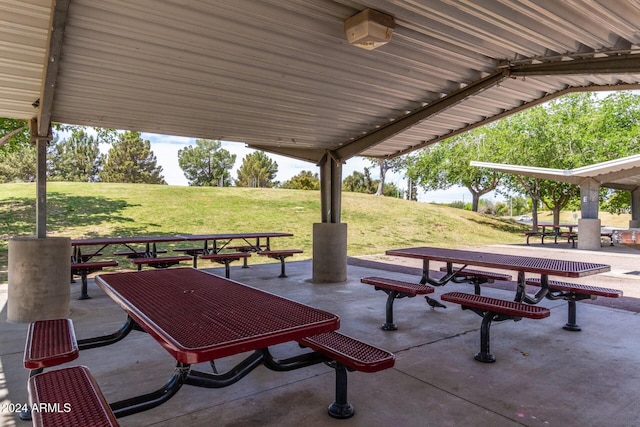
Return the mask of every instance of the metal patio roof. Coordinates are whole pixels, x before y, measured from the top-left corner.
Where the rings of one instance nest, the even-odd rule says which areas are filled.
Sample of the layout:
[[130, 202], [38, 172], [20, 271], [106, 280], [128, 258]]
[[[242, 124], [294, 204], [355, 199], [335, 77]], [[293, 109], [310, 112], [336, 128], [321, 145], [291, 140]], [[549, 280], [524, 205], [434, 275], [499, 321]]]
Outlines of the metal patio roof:
[[[38, 117], [41, 135], [45, 133], [50, 120], [63, 123], [243, 142], [251, 147], [316, 162], [327, 153], [343, 161], [355, 155], [384, 157], [400, 155], [572, 91], [589, 90], [640, 89], [640, 3], [634, 1], [452, 0], [445, 1], [257, 0], [199, 1], [165, 0], [0, 0], [0, 117], [27, 119]], [[350, 45], [345, 38], [344, 20], [369, 7], [395, 18], [395, 27], [390, 43], [369, 52]]]
[[603, 187], [622, 190], [634, 190], [640, 186], [640, 155], [634, 155], [623, 158], [586, 166], [569, 170], [535, 167], [519, 165], [500, 164], [496, 163], [472, 161], [470, 163], [471, 166], [488, 168], [503, 172], [519, 175], [527, 176], [535, 178], [551, 180], [579, 185], [589, 179], [594, 179]]

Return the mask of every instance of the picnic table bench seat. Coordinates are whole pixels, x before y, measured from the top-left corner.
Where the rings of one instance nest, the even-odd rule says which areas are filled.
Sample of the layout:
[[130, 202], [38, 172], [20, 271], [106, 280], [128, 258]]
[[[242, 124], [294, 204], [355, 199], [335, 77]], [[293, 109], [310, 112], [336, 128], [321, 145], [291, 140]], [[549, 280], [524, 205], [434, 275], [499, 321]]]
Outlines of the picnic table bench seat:
[[193, 267], [197, 269], [197, 266], [198, 256], [204, 254], [208, 253], [208, 251], [205, 247], [201, 246], [202, 247], [196, 247], [174, 248], [173, 251], [176, 252], [180, 252], [185, 253], [190, 256], [192, 257], [193, 263]]
[[[260, 249], [255, 246], [249, 245], [237, 245], [233, 246], [228, 246], [224, 248], [227, 249], [238, 252], [256, 252]], [[249, 268], [248, 263], [248, 258], [244, 258], [242, 268]]]
[[381, 277], [366, 277], [361, 279], [361, 282], [366, 284], [373, 285], [376, 290], [381, 290], [388, 295], [386, 305], [386, 320], [381, 329], [389, 331], [398, 330], [393, 319], [393, 304], [396, 299], [406, 297], [411, 298], [417, 295], [426, 295], [434, 292], [434, 288], [428, 285], [403, 281]]
[[[40, 320], [32, 322], [29, 324], [23, 357], [23, 364], [26, 369], [30, 370], [29, 375], [30, 378], [37, 374], [41, 373], [46, 368], [63, 364], [75, 360], [79, 355], [79, 350], [72, 321], [67, 318], [58, 319]], [[20, 411], [20, 419], [24, 421], [32, 419], [31, 411], [27, 409]]]
[[33, 426], [53, 427], [66, 426], [87, 426], [98, 427], [119, 426], [116, 418], [92, 374], [86, 366], [74, 366], [40, 373], [31, 377], [28, 382], [28, 392], [32, 408], [39, 408], [44, 406], [46, 410], [32, 410]]
[[[125, 256], [125, 257], [134, 259], [137, 258], [141, 258], [148, 257], [148, 253], [144, 251], [136, 251], [130, 250], [128, 251], [120, 251], [114, 252], [115, 257], [116, 256]], [[156, 249], [155, 252], [157, 254], [162, 254], [167, 253], [167, 249]]]
[[530, 238], [533, 237], [541, 237], [541, 243], [544, 244], [544, 241], [545, 237], [557, 236], [555, 232], [545, 232], [529, 230], [528, 231], [524, 231], [523, 233], [526, 237], [526, 245], [530, 245]]
[[[606, 288], [574, 283], [562, 282], [563, 281], [548, 280], [548, 286], [551, 292], [546, 298], [553, 299], [565, 299], [568, 303], [568, 313], [567, 322], [562, 328], [570, 331], [580, 331], [581, 329], [577, 322], [577, 310], [576, 301], [587, 299], [596, 299], [598, 296], [612, 298], [618, 298], [624, 294], [621, 290]], [[541, 283], [540, 278], [529, 278], [524, 282], [528, 285], [540, 287]]]
[[474, 356], [475, 360], [487, 363], [495, 362], [495, 358], [490, 352], [490, 327], [492, 321], [496, 321], [511, 320], [518, 321], [522, 318], [540, 319], [548, 317], [551, 314], [549, 308], [495, 298], [460, 292], [449, 292], [441, 295], [441, 300], [460, 304], [463, 310], [468, 309], [472, 310], [483, 318], [481, 326], [481, 350]]
[[76, 275], [81, 277], [82, 286], [81, 289], [81, 295], [77, 298], [80, 300], [88, 299], [92, 298], [88, 294], [88, 289], [87, 276], [95, 272], [100, 271], [104, 268], [112, 267], [116, 267], [119, 265], [117, 261], [109, 260], [102, 261], [77, 262], [71, 263], [71, 274], [72, 276]]
[[252, 255], [248, 252], [235, 252], [233, 253], [216, 253], [206, 254], [200, 255], [200, 259], [207, 260], [218, 263], [225, 265], [225, 278], [230, 278], [230, 263], [241, 259], [245, 260]]
[[[82, 262], [87, 262], [94, 257], [98, 257], [104, 255], [101, 253], [91, 253], [87, 254], [81, 254], [77, 257], [80, 259], [75, 261]], [[73, 263], [73, 258], [72, 261]]]
[[344, 419], [353, 416], [354, 412], [353, 406], [347, 402], [347, 370], [355, 370], [368, 373], [376, 372], [393, 367], [395, 362], [395, 356], [389, 352], [338, 332], [334, 331], [305, 338], [299, 341], [300, 344], [324, 355], [334, 362], [333, 366], [336, 373], [336, 391], [335, 400], [328, 408], [329, 415], [335, 418]]
[[270, 258], [278, 259], [281, 263], [281, 274], [277, 277], [283, 278], [287, 277], [285, 273], [285, 258], [298, 254], [303, 253], [303, 251], [299, 249], [281, 249], [277, 250], [263, 250], [257, 251], [258, 255], [266, 256]]
[[67, 318], [40, 320], [29, 323], [23, 361], [25, 369], [42, 371], [45, 368], [62, 364], [75, 360], [78, 356], [79, 351], [72, 320]]
[[155, 268], [167, 268], [171, 266], [176, 265], [184, 261], [191, 261], [192, 257], [184, 255], [185, 256], [175, 256], [157, 257], [153, 257], [135, 258], [131, 259], [131, 263], [137, 265], [139, 271], [141, 271], [143, 265], [147, 265], [151, 266]]
[[[492, 283], [497, 280], [500, 281], [508, 281], [512, 280], [512, 276], [508, 274], [481, 270], [467, 269], [460, 270], [460, 267], [454, 267], [452, 271], [458, 272], [455, 277], [451, 279], [452, 282], [457, 283], [461, 283], [466, 282], [474, 285], [475, 294], [480, 295], [480, 285], [486, 283]], [[439, 269], [442, 272], [448, 272], [448, 268], [444, 266]]]
[[572, 243], [572, 248], [575, 248], [578, 236], [578, 234], [574, 232], [563, 232], [559, 234], [559, 237], [566, 238], [568, 243]]

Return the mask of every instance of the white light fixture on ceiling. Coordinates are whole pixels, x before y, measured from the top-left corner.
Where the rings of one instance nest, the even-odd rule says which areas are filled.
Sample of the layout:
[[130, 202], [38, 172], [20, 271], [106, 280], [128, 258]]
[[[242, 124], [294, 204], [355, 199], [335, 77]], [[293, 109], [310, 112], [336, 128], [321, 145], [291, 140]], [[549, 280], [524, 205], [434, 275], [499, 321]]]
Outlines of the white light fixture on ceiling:
[[394, 18], [390, 16], [372, 9], [367, 9], [345, 20], [345, 33], [350, 44], [368, 50], [372, 50], [386, 44], [391, 38], [395, 24]]

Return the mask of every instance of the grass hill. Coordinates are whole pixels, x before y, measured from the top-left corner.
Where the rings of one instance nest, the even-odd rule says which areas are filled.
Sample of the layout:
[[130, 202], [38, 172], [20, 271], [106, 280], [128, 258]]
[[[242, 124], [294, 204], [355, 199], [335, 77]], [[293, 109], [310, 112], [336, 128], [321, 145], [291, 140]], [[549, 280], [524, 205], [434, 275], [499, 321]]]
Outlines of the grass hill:
[[[316, 191], [270, 189], [164, 186], [160, 185], [91, 183], [65, 183], [53, 182], [48, 184], [47, 205], [48, 224], [46, 233], [51, 236], [67, 236], [73, 238], [167, 234], [193, 234], [262, 231], [280, 231], [293, 233], [294, 237], [273, 240], [273, 248], [300, 248], [306, 252], [296, 259], [306, 259], [312, 257], [312, 224], [320, 221], [320, 193]], [[523, 243], [522, 231], [528, 227], [507, 219], [494, 217], [442, 206], [356, 193], [344, 192], [343, 196], [342, 221], [348, 224], [348, 255], [353, 256], [382, 253], [389, 248], [423, 245], [454, 247], [461, 245], [476, 245], [502, 243]], [[0, 192], [0, 283], [6, 282], [8, 238], [13, 235], [35, 235], [35, 184], [1, 184]]]

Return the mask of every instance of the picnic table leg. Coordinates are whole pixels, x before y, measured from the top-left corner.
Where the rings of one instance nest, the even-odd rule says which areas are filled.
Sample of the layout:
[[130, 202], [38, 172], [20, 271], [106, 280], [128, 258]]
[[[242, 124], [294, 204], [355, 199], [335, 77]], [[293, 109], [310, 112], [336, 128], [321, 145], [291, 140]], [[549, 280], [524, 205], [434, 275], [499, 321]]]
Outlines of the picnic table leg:
[[165, 385], [156, 391], [143, 395], [116, 402], [109, 404], [116, 418], [120, 418], [126, 416], [144, 411], [158, 406], [167, 401], [174, 396], [185, 382], [190, 370], [190, 365], [177, 362], [175, 370], [171, 377]]
[[429, 273], [429, 261], [430, 260], [427, 259], [423, 260], [422, 274], [422, 277], [419, 283], [425, 285], [428, 281]]
[[388, 292], [388, 297], [386, 303], [386, 319], [385, 324], [380, 328], [388, 331], [393, 331], [398, 329], [393, 320], [393, 304], [399, 293], [398, 291], [392, 290]]
[[339, 419], [344, 419], [352, 417], [355, 411], [352, 405], [347, 402], [347, 369], [343, 364], [336, 362], [335, 370], [336, 372], [336, 399], [328, 408], [328, 412], [331, 417]]
[[577, 310], [575, 297], [568, 300], [568, 319], [567, 323], [562, 328], [569, 331], [581, 331], [581, 327], [576, 323], [576, 310]]
[[[281, 263], [281, 272], [280, 276], [277, 277], [281, 278], [285, 278], [287, 277], [285, 273], [285, 256], [282, 255], [278, 257]], [[246, 261], [246, 258], [245, 259]]]
[[230, 277], [230, 266], [231, 260], [224, 260], [225, 270], [225, 278], [229, 279]]
[[84, 270], [81, 274], [81, 284], [82, 282], [81, 289], [81, 295], [76, 299], [81, 300], [89, 299], [91, 298], [88, 294], [88, 277], [87, 279], [88, 272]]
[[491, 323], [495, 314], [492, 312], [488, 312], [483, 316], [483, 320], [481, 326], [481, 351], [474, 356], [475, 360], [485, 363], [494, 363], [496, 360], [494, 356], [490, 354], [490, 329]]

